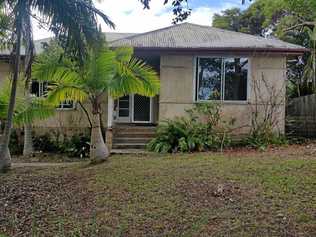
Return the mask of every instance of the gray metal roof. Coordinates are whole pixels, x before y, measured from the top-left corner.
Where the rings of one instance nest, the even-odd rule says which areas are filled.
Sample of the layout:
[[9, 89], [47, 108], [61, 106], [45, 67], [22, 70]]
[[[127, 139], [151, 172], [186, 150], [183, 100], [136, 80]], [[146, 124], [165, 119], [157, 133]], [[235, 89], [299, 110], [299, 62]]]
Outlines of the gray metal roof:
[[[261, 51], [265, 52], [292, 53], [298, 54], [309, 50], [301, 46], [289, 43], [276, 39], [267, 38], [236, 32], [211, 27], [188, 23], [180, 24], [152, 31], [139, 34], [135, 33], [115, 33], [109, 32], [105, 33], [107, 41], [109, 42], [110, 47], [130, 46], [135, 48], [142, 49], [173, 50], [203, 50], [216, 51], [221, 50], [230, 52], [235, 50], [242, 51]], [[35, 51], [37, 55], [43, 51], [42, 44], [48, 42], [53, 38], [47, 38], [35, 41]], [[0, 56], [10, 55], [10, 50], [0, 50]], [[22, 56], [25, 52], [23, 47], [21, 50]]]
[[250, 50], [280, 51], [281, 52], [293, 51], [302, 52], [308, 50], [301, 46], [289, 43], [276, 39], [270, 39], [257, 36], [220, 29], [212, 27], [199, 25], [188, 23], [183, 23], [181, 24], [175, 25], [153, 31], [131, 36], [110, 42], [110, 47], [131, 46], [137, 48], [168, 49], [194, 49], [223, 50], [227, 49]]

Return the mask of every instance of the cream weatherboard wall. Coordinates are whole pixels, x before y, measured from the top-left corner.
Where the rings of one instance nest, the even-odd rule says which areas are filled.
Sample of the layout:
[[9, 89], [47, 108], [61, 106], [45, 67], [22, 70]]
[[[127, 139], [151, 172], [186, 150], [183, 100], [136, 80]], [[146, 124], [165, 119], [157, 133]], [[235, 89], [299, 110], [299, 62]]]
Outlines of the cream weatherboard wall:
[[[275, 129], [283, 133], [285, 124], [285, 106], [284, 102], [285, 96], [286, 66], [286, 57], [280, 56], [250, 56], [250, 64], [248, 76], [248, 100], [244, 102], [222, 102], [222, 116], [227, 120], [233, 117], [236, 121], [234, 125], [236, 128], [235, 133], [240, 134], [244, 134], [249, 132], [251, 124], [251, 113], [256, 108], [263, 114], [263, 109], [271, 97], [271, 91], [266, 89], [265, 81], [269, 89], [273, 88], [277, 93], [279, 103], [278, 110], [275, 114], [277, 123]], [[190, 108], [194, 105], [195, 89], [195, 56], [167, 55], [163, 55], [161, 59], [160, 77], [161, 83], [161, 88], [159, 106], [159, 120], [170, 119], [185, 115], [185, 110]], [[254, 89], [255, 85], [259, 85], [260, 89], [259, 93], [255, 93]]]

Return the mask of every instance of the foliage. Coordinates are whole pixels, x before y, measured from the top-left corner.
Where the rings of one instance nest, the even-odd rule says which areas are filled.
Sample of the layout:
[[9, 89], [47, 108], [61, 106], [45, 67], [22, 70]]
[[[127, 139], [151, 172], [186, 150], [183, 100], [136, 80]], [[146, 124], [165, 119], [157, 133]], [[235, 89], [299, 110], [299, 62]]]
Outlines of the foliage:
[[16, 129], [15, 129], [11, 132], [11, 136], [9, 146], [10, 151], [12, 155], [18, 155], [22, 154], [23, 150], [23, 140], [22, 142], [20, 131]]
[[80, 134], [78, 135], [73, 136], [68, 140], [66, 141], [65, 146], [65, 152], [71, 157], [76, 157], [85, 158], [89, 157], [90, 145], [90, 140], [89, 136], [85, 136], [84, 134]]
[[315, 55], [312, 33], [314, 28], [316, 16], [316, 1], [312, 0], [277, 0], [256, 0], [244, 11], [238, 8], [227, 9], [220, 14], [214, 14], [213, 26], [225, 29], [257, 35], [276, 37], [288, 42], [301, 45], [312, 49], [310, 53], [305, 53], [301, 58], [293, 57], [289, 59], [288, 66], [288, 89], [287, 93], [290, 98], [295, 97], [302, 96], [314, 93], [315, 89], [315, 73], [313, 61]]
[[10, 32], [10, 27], [12, 27], [12, 21], [10, 16], [6, 13], [5, 9], [5, 5], [3, 1], [1, 2], [0, 0], [0, 49], [3, 49], [10, 45], [10, 36], [9, 38]]
[[[281, 145], [287, 143], [286, 138], [277, 130], [279, 121], [278, 118], [281, 116], [282, 110], [279, 109], [284, 107], [285, 100], [284, 95], [285, 93], [283, 85], [278, 86], [272, 83], [269, 83], [268, 79], [263, 74], [261, 80], [253, 80], [252, 87], [254, 102], [250, 107], [251, 125], [251, 130], [249, 135], [243, 143], [262, 150], [266, 149], [270, 145]], [[269, 95], [265, 95], [266, 92], [269, 92]]]
[[[169, 4], [167, 3], [171, 2], [173, 15], [174, 15], [173, 21], [173, 24], [176, 24], [183, 21], [187, 19], [191, 14], [192, 9], [188, 6], [188, 0], [163, 0], [164, 4]], [[149, 9], [150, 7], [150, 1], [152, 0], [140, 0], [144, 7], [145, 8]]]
[[90, 145], [89, 141], [90, 141], [89, 137], [84, 135], [84, 134], [75, 135], [69, 138], [65, 137], [64, 139], [55, 138], [50, 134], [48, 133], [43, 135], [34, 137], [34, 145], [35, 149], [41, 152], [48, 153], [65, 154], [70, 157], [83, 158], [85, 158], [89, 156]]
[[187, 111], [187, 116], [183, 117], [179, 117], [173, 120], [166, 120], [159, 125], [157, 129], [156, 136], [148, 145], [149, 150], [162, 153], [171, 152], [190, 152], [197, 151], [218, 150], [223, 148], [230, 144], [230, 138], [228, 133], [229, 127], [225, 121], [221, 120], [220, 111], [220, 105], [217, 103], [204, 103], [202, 104], [198, 104], [192, 109]]
[[43, 135], [42, 135], [34, 137], [34, 148], [40, 152], [55, 153], [55, 152], [57, 153], [61, 151], [59, 144], [57, 141], [52, 139], [50, 134], [45, 134]]
[[[51, 104], [44, 98], [35, 98], [37, 97], [27, 98], [24, 92], [24, 86], [22, 82], [23, 81], [19, 81], [17, 89], [17, 94], [13, 120], [14, 120], [15, 125], [20, 126], [26, 123], [31, 123], [35, 121], [46, 119], [54, 115], [55, 113], [55, 107]], [[9, 100], [11, 91], [11, 81], [8, 79], [3, 82], [2, 87], [0, 91], [0, 120], [4, 121], [7, 116], [7, 112], [9, 104]]]
[[[109, 17], [95, 7], [93, 1], [87, 0], [69, 1], [71, 0], [59, 1], [55, 1], [11, 0], [5, 0], [0, 2], [3, 4], [4, 15], [9, 17], [15, 23], [10, 26], [9, 30], [11, 34], [8, 38], [15, 39], [16, 29], [18, 27], [17, 23], [21, 23], [23, 40], [28, 45], [33, 45], [32, 28], [30, 21], [31, 17], [40, 24], [40, 26], [54, 33], [60, 45], [76, 58], [83, 59], [87, 52], [87, 46], [98, 42], [101, 36], [98, 24], [98, 18], [105, 22], [109, 27], [114, 28], [114, 23], [109, 18]], [[26, 49], [29, 53], [33, 54], [33, 50]]]
[[[133, 57], [133, 49], [128, 47], [124, 47], [113, 50], [109, 49], [102, 41], [98, 44], [91, 47], [87, 56], [82, 64], [70, 58], [61, 50], [55, 50], [57, 46], [48, 47], [46, 51], [38, 57], [36, 62], [33, 67], [33, 76], [39, 80], [49, 82], [50, 88], [47, 94], [47, 100], [56, 105], [64, 101], [78, 101], [85, 111], [88, 111], [81, 102], [85, 102], [90, 105], [91, 111], [85, 113], [91, 124], [91, 148], [90, 152], [92, 160], [102, 160], [108, 157], [109, 153], [100, 131], [94, 132], [101, 129], [100, 116], [102, 113], [102, 101], [105, 95], [109, 95], [115, 98], [130, 94], [137, 94], [145, 96], [153, 96], [159, 93], [160, 83], [157, 73], [143, 61]], [[98, 133], [98, 139], [92, 135]]]
[[275, 146], [287, 145], [288, 143], [287, 137], [284, 135], [275, 133], [272, 129], [273, 128], [266, 126], [268, 127], [261, 127], [259, 131], [259, 129], [254, 131], [240, 143], [242, 144], [262, 151], [267, 149], [269, 145], [277, 145]]
[[68, 58], [60, 49], [56, 51], [56, 46], [53, 45], [37, 58], [37, 60], [33, 67], [33, 76], [39, 80], [50, 82], [51, 86], [47, 96], [48, 100], [55, 104], [59, 104], [60, 102], [65, 100], [84, 101], [88, 98], [93, 105], [95, 103], [94, 99], [98, 99], [107, 91], [115, 98], [128, 94], [133, 93], [149, 96], [153, 96], [159, 92], [159, 80], [156, 72], [142, 61], [132, 57], [133, 51], [131, 48], [120, 48], [112, 50], [103, 45], [94, 49], [90, 49], [89, 54], [82, 68], [75, 62]]
[[255, 35], [260, 35], [264, 34], [264, 29], [263, 25], [265, 20], [265, 16], [263, 15], [261, 5], [251, 5], [247, 10], [243, 11], [238, 8], [233, 8], [224, 10], [221, 14], [214, 14], [213, 21], [213, 26], [219, 28], [225, 29], [233, 31], [247, 33]]
[[[174, 16], [173, 21], [172, 19], [173, 24], [176, 24], [185, 20], [191, 15], [192, 10], [189, 6], [190, 0], [163, 0], [163, 4], [165, 5], [171, 2], [171, 6], [172, 12]], [[149, 9], [150, 7], [150, 1], [152, 0], [140, 0], [140, 1], [144, 6], [144, 8]], [[244, 0], [239, 1], [243, 4], [247, 1], [245, 0]], [[248, 1], [253, 1], [251, 0], [250, 0]]]

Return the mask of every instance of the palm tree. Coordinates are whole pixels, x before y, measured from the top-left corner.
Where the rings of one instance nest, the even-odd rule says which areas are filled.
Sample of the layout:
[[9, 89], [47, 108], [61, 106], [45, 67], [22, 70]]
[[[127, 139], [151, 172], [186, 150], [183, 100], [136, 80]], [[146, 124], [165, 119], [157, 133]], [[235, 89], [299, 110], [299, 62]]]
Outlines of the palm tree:
[[[24, 93], [24, 86], [23, 81], [19, 81], [17, 88], [16, 102], [13, 119], [13, 123], [17, 126], [21, 126], [25, 124], [30, 124], [35, 121], [47, 119], [49, 117], [55, 115], [55, 106], [50, 104], [45, 98], [30, 97]], [[4, 121], [6, 119], [10, 96], [11, 86], [11, 80], [6, 80], [3, 84], [0, 93], [0, 121]], [[23, 138], [26, 139], [26, 137]]]
[[17, 82], [19, 77], [21, 58], [21, 44], [24, 39], [26, 42], [26, 52], [29, 54], [25, 57], [31, 59], [26, 61], [25, 69], [30, 71], [32, 60], [31, 60], [33, 52], [32, 43], [32, 37], [28, 37], [28, 33], [32, 32], [30, 21], [30, 16], [36, 18], [46, 28], [53, 31], [63, 46], [76, 57], [82, 61], [86, 53], [86, 45], [97, 41], [100, 35], [97, 24], [97, 16], [100, 16], [109, 26], [114, 27], [114, 25], [105, 14], [95, 8], [92, 0], [56, 0], [52, 1], [38, 0], [0, 0], [1, 7], [5, 8], [12, 21], [12, 36], [13, 48], [12, 55], [13, 69], [12, 84], [8, 109], [6, 123], [3, 136], [0, 145], [0, 171], [8, 169], [11, 165], [11, 160], [8, 148], [13, 118], [16, 96]]
[[159, 93], [160, 83], [156, 72], [142, 61], [133, 57], [133, 50], [130, 48], [119, 48], [115, 50], [111, 50], [103, 45], [89, 50], [88, 56], [84, 62], [83, 66], [78, 66], [70, 59], [63, 57], [54, 50], [40, 56], [39, 57], [33, 67], [33, 73], [34, 77], [42, 81], [46, 81], [50, 84], [51, 89], [48, 93], [48, 100], [56, 105], [62, 101], [69, 100], [80, 102], [89, 102], [92, 108], [89, 114], [87, 113], [92, 124], [91, 133], [90, 159], [97, 162], [105, 160], [110, 154], [102, 136], [100, 118], [102, 111], [101, 101], [107, 93], [116, 98], [133, 93], [135, 93], [146, 96], [153, 96]]

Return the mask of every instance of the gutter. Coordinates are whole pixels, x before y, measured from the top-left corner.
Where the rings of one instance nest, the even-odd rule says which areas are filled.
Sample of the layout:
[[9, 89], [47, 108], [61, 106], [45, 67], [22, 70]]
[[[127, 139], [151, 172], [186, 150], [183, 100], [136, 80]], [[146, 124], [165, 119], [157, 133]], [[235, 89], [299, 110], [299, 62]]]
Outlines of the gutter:
[[277, 48], [229, 48], [225, 47], [221, 48], [202, 48], [204, 47], [198, 48], [171, 48], [149, 47], [134, 47], [135, 52], [136, 51], [149, 51], [163, 53], [184, 53], [203, 54], [208, 53], [213, 54], [211, 53], [225, 54], [230, 53], [251, 54], [271, 54], [269, 53], [275, 54], [296, 55], [302, 55], [305, 53], [310, 52], [310, 49], [304, 48], [291, 49]]

